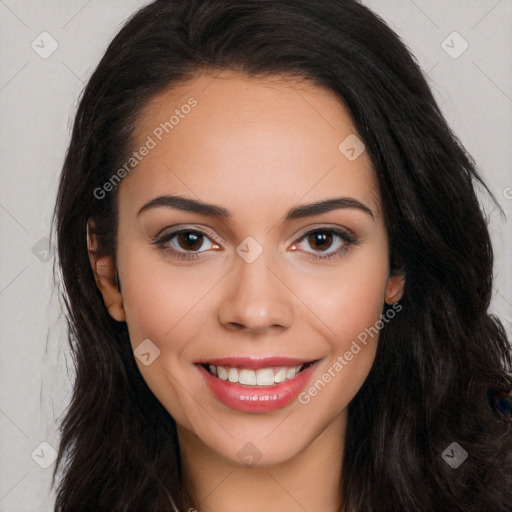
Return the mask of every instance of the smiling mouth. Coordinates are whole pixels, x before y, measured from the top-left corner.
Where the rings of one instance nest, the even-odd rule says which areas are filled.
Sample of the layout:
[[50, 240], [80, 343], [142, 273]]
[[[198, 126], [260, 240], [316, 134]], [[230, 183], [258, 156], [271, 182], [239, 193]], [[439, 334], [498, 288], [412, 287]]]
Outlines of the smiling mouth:
[[205, 363], [200, 364], [209, 374], [218, 379], [236, 384], [248, 386], [275, 386], [292, 379], [317, 361], [311, 361], [305, 363], [293, 366], [273, 366], [255, 369], [249, 368], [224, 366]]

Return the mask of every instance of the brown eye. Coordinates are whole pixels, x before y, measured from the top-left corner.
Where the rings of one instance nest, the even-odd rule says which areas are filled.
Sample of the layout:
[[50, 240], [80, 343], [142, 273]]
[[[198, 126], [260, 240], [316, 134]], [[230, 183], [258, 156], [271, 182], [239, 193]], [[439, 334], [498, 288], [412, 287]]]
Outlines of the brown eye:
[[180, 248], [187, 250], [192, 250], [194, 251], [199, 249], [203, 243], [204, 235], [197, 232], [191, 231], [183, 231], [177, 235], [177, 242]]
[[199, 258], [201, 253], [211, 250], [217, 250], [221, 247], [217, 243], [213, 242], [211, 237], [205, 233], [197, 230], [187, 229], [179, 229], [165, 233], [157, 239], [152, 242], [174, 258], [181, 260], [193, 260]]
[[309, 235], [308, 240], [311, 247], [320, 251], [323, 251], [327, 249], [331, 246], [333, 237], [329, 232], [322, 231], [318, 231]]
[[[308, 253], [313, 260], [325, 260], [339, 258], [348, 250], [350, 246], [356, 244], [357, 240], [354, 234], [350, 230], [324, 228], [313, 230], [307, 233], [300, 239], [299, 244], [294, 245], [295, 248], [305, 242], [313, 252], [310, 249], [301, 251]], [[335, 248], [329, 252], [326, 251]]]

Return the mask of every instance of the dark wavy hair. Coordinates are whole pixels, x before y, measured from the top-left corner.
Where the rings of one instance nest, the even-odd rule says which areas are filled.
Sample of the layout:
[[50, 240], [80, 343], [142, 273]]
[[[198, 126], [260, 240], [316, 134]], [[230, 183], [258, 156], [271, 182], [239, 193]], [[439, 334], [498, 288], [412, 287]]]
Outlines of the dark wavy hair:
[[[61, 471], [55, 512], [201, 510], [201, 504], [188, 495], [181, 480], [180, 457], [175, 422], [146, 385], [135, 362], [125, 322], [119, 323], [109, 315], [95, 282], [88, 256], [85, 226], [93, 220], [99, 255], [110, 254], [115, 258], [117, 222], [117, 194], [113, 192], [98, 200], [93, 191], [104, 184], [133, 152], [133, 135], [144, 107], [156, 94], [204, 71], [238, 70], [252, 77], [277, 75], [304, 78], [335, 93], [348, 107], [377, 173], [393, 266], [407, 275], [400, 314], [381, 330], [374, 366], [364, 384], [349, 406], [341, 488], [344, 496], [339, 510], [360, 512], [509, 511], [512, 500], [512, 429], [505, 410], [512, 384], [510, 347], [502, 323], [488, 312], [491, 297], [493, 255], [486, 220], [476, 196], [477, 186], [490, 195], [471, 158], [447, 124], [418, 65], [397, 35], [373, 12], [354, 0], [158, 0], [140, 9], [115, 36], [82, 93], [63, 169], [54, 214], [60, 270], [76, 375], [72, 399], [61, 425], [61, 443], [52, 484]], [[470, 455], [455, 471], [440, 456], [455, 441]]]

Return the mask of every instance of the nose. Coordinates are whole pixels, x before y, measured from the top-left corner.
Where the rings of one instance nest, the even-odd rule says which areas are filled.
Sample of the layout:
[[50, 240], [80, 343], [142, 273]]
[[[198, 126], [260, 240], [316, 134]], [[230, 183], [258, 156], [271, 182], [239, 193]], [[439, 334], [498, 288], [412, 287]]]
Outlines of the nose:
[[224, 327], [230, 330], [244, 330], [254, 333], [263, 333], [268, 330], [289, 328], [293, 321], [293, 294], [277, 271], [269, 267], [264, 253], [251, 263], [249, 263], [240, 258], [235, 259], [234, 267], [227, 277], [228, 281], [224, 290], [218, 313], [219, 320]]

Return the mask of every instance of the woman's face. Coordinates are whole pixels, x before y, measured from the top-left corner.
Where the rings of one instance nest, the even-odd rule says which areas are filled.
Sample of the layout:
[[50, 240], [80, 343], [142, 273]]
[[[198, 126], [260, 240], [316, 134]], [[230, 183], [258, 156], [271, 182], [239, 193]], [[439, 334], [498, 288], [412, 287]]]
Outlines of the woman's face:
[[378, 337], [362, 334], [379, 323], [385, 297], [398, 299], [404, 283], [397, 277], [389, 277], [388, 243], [376, 179], [368, 156], [358, 137], [347, 108], [329, 91], [297, 80], [257, 79], [229, 71], [216, 76], [204, 74], [154, 97], [144, 112], [136, 132], [136, 156], [124, 169], [131, 169], [118, 188], [119, 212], [117, 266], [122, 294], [118, 294], [109, 260], [99, 261], [104, 274], [97, 279], [111, 315], [127, 324], [138, 367], [149, 387], [178, 424], [180, 438], [237, 463], [268, 464], [289, 460], [325, 434], [342, 439], [348, 404], [364, 382], [374, 359]]

